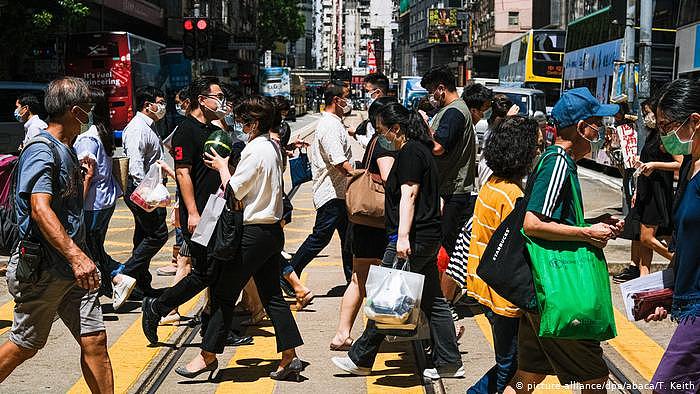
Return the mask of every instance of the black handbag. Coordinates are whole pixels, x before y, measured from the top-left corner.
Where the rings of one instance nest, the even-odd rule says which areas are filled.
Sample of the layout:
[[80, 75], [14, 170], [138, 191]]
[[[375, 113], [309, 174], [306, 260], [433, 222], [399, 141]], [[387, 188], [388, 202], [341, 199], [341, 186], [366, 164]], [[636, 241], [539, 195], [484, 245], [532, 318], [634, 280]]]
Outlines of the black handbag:
[[211, 249], [209, 256], [214, 259], [226, 261], [231, 260], [240, 253], [241, 242], [243, 229], [243, 210], [240, 201], [236, 199], [230, 185], [227, 183], [224, 196], [226, 203], [216, 225], [213, 236], [213, 241], [211, 244]]
[[480, 278], [501, 296], [523, 310], [530, 312], [538, 312], [531, 265], [523, 234], [521, 232], [527, 210], [528, 203], [537, 173], [545, 158], [544, 155], [540, 160], [535, 170], [528, 180], [524, 196], [517, 199], [514, 208], [498, 227], [492, 236], [480, 259], [476, 272]]

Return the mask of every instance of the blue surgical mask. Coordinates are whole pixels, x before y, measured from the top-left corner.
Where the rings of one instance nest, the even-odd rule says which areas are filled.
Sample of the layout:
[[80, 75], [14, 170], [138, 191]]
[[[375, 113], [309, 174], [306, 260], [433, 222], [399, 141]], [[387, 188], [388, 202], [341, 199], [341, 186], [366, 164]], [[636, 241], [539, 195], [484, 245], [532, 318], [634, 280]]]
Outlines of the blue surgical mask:
[[229, 126], [235, 126], [235, 119], [233, 115], [234, 114], [227, 114], [224, 118], [225, 123]]
[[13, 115], [14, 115], [14, 118], [19, 122], [23, 123], [22, 118], [20, 114], [20, 108], [16, 108]]
[[243, 126], [240, 122], [235, 122], [234, 120], [233, 130], [233, 134], [235, 138], [242, 142], [247, 143], [249, 139], [249, 134], [245, 133]]
[[483, 112], [483, 118], [481, 119], [489, 120], [491, 116], [493, 111], [492, 108], [490, 108]]

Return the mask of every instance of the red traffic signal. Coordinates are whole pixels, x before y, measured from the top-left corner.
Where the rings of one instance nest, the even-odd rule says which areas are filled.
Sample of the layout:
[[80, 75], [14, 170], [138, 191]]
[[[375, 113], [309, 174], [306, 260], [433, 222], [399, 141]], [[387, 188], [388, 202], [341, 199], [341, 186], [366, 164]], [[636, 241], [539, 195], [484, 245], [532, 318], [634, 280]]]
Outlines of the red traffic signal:
[[208, 23], [206, 19], [199, 19], [196, 24], [197, 29], [200, 30], [206, 30], [208, 26]]
[[193, 20], [189, 19], [187, 19], [183, 22], [183, 26], [184, 30], [189, 31], [190, 31], [194, 29], [194, 25]]

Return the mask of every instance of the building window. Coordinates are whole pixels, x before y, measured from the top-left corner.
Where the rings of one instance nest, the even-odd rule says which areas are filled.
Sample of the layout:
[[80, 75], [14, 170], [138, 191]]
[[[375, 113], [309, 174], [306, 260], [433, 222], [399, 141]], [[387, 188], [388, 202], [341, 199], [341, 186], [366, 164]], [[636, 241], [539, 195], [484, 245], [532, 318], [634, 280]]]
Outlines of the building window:
[[519, 12], [512, 12], [512, 11], [508, 13], [508, 24], [511, 26], [519, 26]]

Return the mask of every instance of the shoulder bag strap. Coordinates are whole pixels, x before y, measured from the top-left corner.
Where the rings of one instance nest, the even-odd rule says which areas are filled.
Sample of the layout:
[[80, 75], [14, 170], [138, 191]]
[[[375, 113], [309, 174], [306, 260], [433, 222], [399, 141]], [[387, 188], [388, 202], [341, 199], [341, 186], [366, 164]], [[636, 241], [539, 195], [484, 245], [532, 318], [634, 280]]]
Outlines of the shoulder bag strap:
[[368, 148], [366, 156], [363, 164], [365, 169], [368, 169], [372, 159], [372, 156], [374, 152], [379, 136], [378, 134], [377, 137], [373, 138], [372, 142]]
[[583, 204], [579, 196], [580, 191], [575, 182], [575, 177], [573, 173], [571, 173], [570, 176], [571, 187], [571, 191], [573, 196], [573, 203], [575, 212], [576, 220], [576, 225], [579, 227], [585, 227], [586, 225], [585, 219], [583, 211]]

